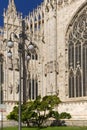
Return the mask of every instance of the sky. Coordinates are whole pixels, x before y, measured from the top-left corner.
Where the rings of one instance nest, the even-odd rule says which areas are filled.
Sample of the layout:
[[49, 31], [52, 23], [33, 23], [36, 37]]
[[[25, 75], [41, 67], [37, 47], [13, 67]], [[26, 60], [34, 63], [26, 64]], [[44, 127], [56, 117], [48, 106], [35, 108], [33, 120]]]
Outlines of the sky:
[[[44, 1], [42, 0], [14, 0], [16, 7], [16, 8], [18, 12], [22, 12], [23, 14], [23, 16], [27, 16], [29, 13], [30, 12], [39, 5], [42, 4], [40, 3]], [[9, 2], [9, 0], [0, 0], [0, 26], [4, 27], [3, 26], [3, 13], [4, 7], [6, 10]]]

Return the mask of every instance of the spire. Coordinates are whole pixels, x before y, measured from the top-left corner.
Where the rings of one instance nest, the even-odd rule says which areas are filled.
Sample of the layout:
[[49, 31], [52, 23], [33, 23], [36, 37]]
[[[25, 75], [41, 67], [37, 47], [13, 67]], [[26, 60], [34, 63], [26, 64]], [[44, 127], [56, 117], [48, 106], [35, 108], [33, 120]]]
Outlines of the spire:
[[16, 7], [15, 6], [14, 0], [9, 0], [9, 5]]
[[13, 11], [16, 12], [16, 8], [14, 0], [9, 0], [8, 8], [8, 12], [10, 12], [11, 9]]

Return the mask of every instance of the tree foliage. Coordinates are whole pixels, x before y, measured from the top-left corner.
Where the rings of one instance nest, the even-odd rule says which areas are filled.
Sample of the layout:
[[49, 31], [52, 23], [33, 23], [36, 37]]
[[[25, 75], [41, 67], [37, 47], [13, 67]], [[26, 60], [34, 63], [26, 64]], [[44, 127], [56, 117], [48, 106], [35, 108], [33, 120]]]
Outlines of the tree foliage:
[[71, 117], [70, 113], [62, 112], [59, 117], [61, 118], [59, 119], [70, 119]]
[[[52, 117], [58, 120], [60, 117], [59, 113], [55, 110], [55, 107], [59, 105], [58, 104], [62, 101], [60, 101], [59, 97], [58, 97], [55, 95], [49, 95], [51, 96], [46, 96], [42, 98], [39, 96], [35, 99], [37, 100], [27, 102], [26, 104], [22, 104], [21, 107], [22, 114], [21, 117], [22, 122], [27, 124], [29, 127], [30, 122], [34, 123], [33, 124], [33, 125], [37, 125], [39, 128], [43, 123], [43, 122], [50, 118], [51, 117]], [[7, 119], [14, 120], [18, 121], [18, 106], [15, 106], [13, 109], [12, 113], [11, 111], [10, 113], [7, 117]], [[62, 114], [61, 116], [63, 117]]]
[[12, 113], [11, 111], [10, 113], [7, 117], [7, 119], [9, 119], [13, 120], [18, 121], [18, 106], [15, 106], [13, 109]]

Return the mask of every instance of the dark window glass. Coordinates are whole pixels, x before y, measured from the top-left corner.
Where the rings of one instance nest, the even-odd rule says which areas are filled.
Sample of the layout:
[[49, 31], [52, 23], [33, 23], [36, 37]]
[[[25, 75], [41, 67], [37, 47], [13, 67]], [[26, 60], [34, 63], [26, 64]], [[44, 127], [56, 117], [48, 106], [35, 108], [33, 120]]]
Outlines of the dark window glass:
[[69, 97], [74, 97], [74, 75], [72, 69], [69, 75]]

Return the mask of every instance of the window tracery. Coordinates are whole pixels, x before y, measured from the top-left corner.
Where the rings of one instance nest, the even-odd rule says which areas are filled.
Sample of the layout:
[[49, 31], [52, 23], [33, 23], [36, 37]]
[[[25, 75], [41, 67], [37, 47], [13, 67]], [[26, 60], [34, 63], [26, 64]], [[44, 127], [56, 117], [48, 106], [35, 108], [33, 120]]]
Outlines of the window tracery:
[[68, 61], [69, 75], [69, 79], [68, 77], [69, 81], [68, 80], [69, 84], [69, 95], [70, 99], [72, 97], [78, 97], [87, 96], [87, 8], [86, 5], [83, 9], [78, 12], [78, 13], [73, 19], [70, 25], [70, 27], [68, 31]]
[[83, 95], [86, 96], [87, 94], [87, 40], [83, 45], [83, 87], [84, 85], [83, 90]]

